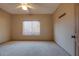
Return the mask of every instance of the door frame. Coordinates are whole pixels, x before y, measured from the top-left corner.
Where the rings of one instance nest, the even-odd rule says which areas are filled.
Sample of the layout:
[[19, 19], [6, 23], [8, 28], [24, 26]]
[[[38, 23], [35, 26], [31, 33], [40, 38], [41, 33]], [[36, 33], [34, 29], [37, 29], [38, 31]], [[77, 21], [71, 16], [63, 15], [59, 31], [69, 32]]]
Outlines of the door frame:
[[75, 12], [75, 16], [74, 14], [75, 18], [75, 38], [76, 36], [75, 41], [75, 55], [78, 56], [79, 56], [79, 4], [77, 3], [76, 2], [74, 6]]

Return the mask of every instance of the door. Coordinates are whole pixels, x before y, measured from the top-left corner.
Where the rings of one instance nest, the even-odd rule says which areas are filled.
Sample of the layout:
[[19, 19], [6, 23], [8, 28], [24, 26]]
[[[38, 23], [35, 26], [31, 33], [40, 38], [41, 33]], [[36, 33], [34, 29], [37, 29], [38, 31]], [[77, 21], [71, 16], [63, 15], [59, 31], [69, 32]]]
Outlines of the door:
[[[65, 51], [67, 51], [70, 55], [74, 56], [75, 54], [75, 42], [74, 38], [75, 30], [75, 23], [74, 10], [74, 4], [64, 4], [60, 5], [60, 6], [57, 10], [53, 15], [54, 23], [54, 36], [56, 37], [54, 37], [57, 44], [59, 44], [63, 49], [64, 47]], [[63, 14], [64, 16], [62, 16]], [[66, 15], [64, 15], [64, 14], [65, 14]]]

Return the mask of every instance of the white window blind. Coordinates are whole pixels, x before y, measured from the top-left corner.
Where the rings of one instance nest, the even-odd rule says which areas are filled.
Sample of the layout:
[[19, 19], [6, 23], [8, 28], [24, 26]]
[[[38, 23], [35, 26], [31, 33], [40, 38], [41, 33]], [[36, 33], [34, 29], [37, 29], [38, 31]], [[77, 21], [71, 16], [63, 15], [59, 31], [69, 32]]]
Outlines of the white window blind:
[[23, 21], [23, 35], [40, 35], [40, 21]]

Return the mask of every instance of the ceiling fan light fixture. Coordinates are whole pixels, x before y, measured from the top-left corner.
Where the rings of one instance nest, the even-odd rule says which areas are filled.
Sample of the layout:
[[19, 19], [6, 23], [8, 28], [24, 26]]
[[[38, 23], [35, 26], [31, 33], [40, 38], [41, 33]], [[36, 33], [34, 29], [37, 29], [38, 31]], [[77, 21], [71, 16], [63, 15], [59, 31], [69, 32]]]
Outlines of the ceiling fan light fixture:
[[23, 11], [24, 10], [28, 10], [28, 7], [24, 6], [22, 6]]

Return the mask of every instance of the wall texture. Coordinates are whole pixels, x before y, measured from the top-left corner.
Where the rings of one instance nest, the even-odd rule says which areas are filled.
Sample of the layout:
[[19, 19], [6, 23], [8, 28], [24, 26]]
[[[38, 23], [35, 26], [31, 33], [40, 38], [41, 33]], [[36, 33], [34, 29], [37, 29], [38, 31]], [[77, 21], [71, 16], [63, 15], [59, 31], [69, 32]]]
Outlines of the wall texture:
[[[74, 9], [74, 4], [61, 4], [58, 9], [57, 9], [53, 15], [54, 23], [54, 34], [56, 43], [60, 45], [62, 47], [71, 55], [75, 55], [75, 40], [72, 38], [70, 37], [75, 34], [75, 22]], [[66, 15], [61, 18], [58, 17], [64, 13], [66, 13]]]
[[[53, 36], [52, 32], [54, 31], [52, 31], [53, 27], [52, 29], [52, 24], [51, 15], [47, 15], [49, 14], [45, 15], [13, 15], [12, 18], [12, 39], [15, 40], [53, 40]], [[41, 34], [38, 36], [23, 36], [22, 33], [22, 22], [25, 21], [26, 19], [27, 21], [30, 20], [39, 20], [40, 21], [40, 25], [41, 29], [40, 28]]]
[[4, 11], [0, 9], [0, 43], [8, 41], [10, 38], [10, 15]]

